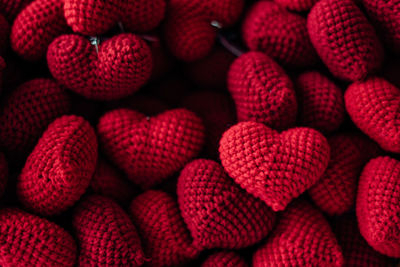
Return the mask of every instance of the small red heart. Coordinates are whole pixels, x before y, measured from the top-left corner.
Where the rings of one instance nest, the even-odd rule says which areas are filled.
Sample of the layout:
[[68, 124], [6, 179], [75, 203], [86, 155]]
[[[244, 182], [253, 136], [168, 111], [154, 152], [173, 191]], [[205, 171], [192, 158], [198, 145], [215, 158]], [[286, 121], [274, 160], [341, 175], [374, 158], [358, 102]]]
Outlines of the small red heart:
[[345, 103], [347, 111], [355, 124], [359, 128], [372, 139], [378, 143], [384, 150], [397, 153], [400, 153], [400, 89], [383, 79], [378, 77], [372, 77], [362, 82], [358, 82], [351, 84], [345, 93]]
[[223, 252], [218, 252], [211, 255], [202, 263], [201, 267], [247, 267], [249, 266], [243, 258], [235, 252], [231, 251], [221, 251]]
[[3, 153], [0, 152], [0, 197], [2, 196], [5, 190], [8, 178], [8, 165], [5, 157]]
[[260, 52], [248, 52], [237, 58], [232, 64], [228, 73], [228, 88], [236, 105], [237, 116], [239, 121], [253, 121], [265, 123], [271, 127], [281, 129], [285, 129], [294, 125], [297, 113], [297, 103], [296, 96], [292, 82], [283, 69], [274, 61], [266, 55]]
[[314, 4], [318, 2], [320, 0], [273, 0], [276, 2], [290, 10], [300, 12], [307, 11], [311, 9], [314, 5]]
[[288, 204], [318, 181], [328, 165], [330, 154], [330, 147], [325, 137], [314, 129], [306, 128], [294, 128], [280, 133], [260, 123], [252, 122], [242, 122], [232, 127], [225, 132], [220, 142], [220, 157], [222, 164], [227, 172], [241, 187], [262, 200], [275, 211], [284, 210]]
[[101, 117], [97, 128], [99, 137], [102, 145], [108, 157], [127, 174], [132, 181], [144, 188], [149, 188], [160, 183], [178, 171], [190, 160], [196, 156], [200, 151], [204, 142], [204, 127], [200, 119], [193, 113], [185, 109], [180, 109], [170, 110], [153, 117], [148, 117], [138, 112], [126, 109], [119, 109], [107, 113]]
[[199, 159], [187, 164], [179, 176], [177, 188], [178, 201], [182, 215], [189, 229], [194, 240], [194, 245], [200, 248], [210, 249], [215, 248], [238, 249], [250, 246], [257, 243], [268, 235], [275, 223], [275, 213], [267, 206], [263, 202], [244, 191], [227, 176], [221, 165], [211, 160]]
[[180, 266], [197, 257], [200, 252], [200, 250], [192, 245], [193, 241], [180, 213], [178, 203], [169, 195], [161, 191], [156, 191], [150, 190], [135, 198], [132, 202], [130, 209], [133, 220], [138, 229], [143, 241], [146, 256], [151, 259], [145, 265], [152, 266]]
[[90, 196], [85, 199], [75, 208], [72, 222], [80, 248], [79, 255], [79, 266], [132, 266], [137, 267], [142, 265], [145, 260], [141, 246], [141, 242], [134, 226], [125, 211], [109, 198], [98, 196]]
[[254, 253], [253, 258], [253, 267], [280, 266], [335, 266], [339, 267], [343, 266], [344, 261], [341, 249], [332, 231], [328, 222], [321, 213], [307, 202], [303, 200], [297, 200], [288, 206], [288, 207], [281, 215], [280, 220], [273, 232], [267, 239], [265, 244]]

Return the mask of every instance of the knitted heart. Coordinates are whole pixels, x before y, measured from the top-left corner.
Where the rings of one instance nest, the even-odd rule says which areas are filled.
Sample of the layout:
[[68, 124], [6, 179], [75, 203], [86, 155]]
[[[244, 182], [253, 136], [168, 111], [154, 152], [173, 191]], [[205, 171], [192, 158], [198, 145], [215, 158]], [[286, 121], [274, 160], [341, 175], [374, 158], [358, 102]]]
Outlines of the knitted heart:
[[320, 0], [273, 0], [276, 2], [290, 10], [301, 12], [310, 10], [314, 5], [314, 4], [318, 2]]
[[8, 47], [9, 41], [9, 37], [10, 27], [6, 19], [3, 15], [0, 14], [0, 55], [4, 53]]
[[0, 0], [0, 11], [1, 9], [3, 15], [10, 21], [12, 21], [15, 17], [16, 15], [20, 13], [20, 11], [28, 5], [33, 0]]
[[189, 229], [194, 240], [194, 245], [201, 248], [210, 249], [215, 248], [238, 249], [250, 246], [257, 243], [268, 235], [275, 223], [275, 213], [261, 201], [248, 194], [232, 181], [226, 174], [221, 165], [211, 160], [199, 159], [187, 164], [179, 176], [177, 188], [178, 201], [182, 215]]
[[202, 263], [201, 267], [248, 267], [248, 265], [244, 259], [239, 255], [235, 252], [226, 251], [222, 251], [222, 252], [215, 253], [211, 255]]
[[17, 158], [27, 154], [35, 145], [38, 140], [49, 124], [59, 117], [69, 112], [71, 107], [70, 98], [67, 93], [58, 86], [53, 80], [49, 79], [39, 78], [24, 83], [14, 90], [11, 93], [4, 101], [0, 113], [0, 146]]
[[283, 65], [291, 67], [303, 67], [315, 64], [318, 60], [317, 55], [311, 43], [307, 30], [307, 23], [306, 19], [299, 15], [290, 12], [274, 2], [269, 1], [258, 1], [248, 11], [242, 25], [242, 35], [245, 43], [250, 50], [262, 51], [276, 60]]
[[149, 266], [181, 266], [197, 256], [200, 251], [192, 245], [192, 239], [180, 214], [177, 202], [168, 194], [161, 191], [153, 191], [151, 190], [146, 192], [134, 199], [130, 207], [133, 221], [137, 227], [142, 238], [146, 256], [150, 258], [146, 264]]
[[79, 266], [141, 266], [145, 260], [139, 237], [134, 226], [127, 215], [122, 208], [109, 198], [98, 196], [90, 196], [80, 203], [74, 211], [72, 223], [78, 240], [80, 249], [79, 254]]
[[372, 249], [361, 235], [358, 228], [356, 217], [351, 214], [343, 216], [337, 219], [333, 229], [339, 243], [342, 249], [345, 262], [345, 266], [377, 266], [375, 267], [384, 266], [390, 266], [389, 264], [390, 262], [388, 258], [380, 254]]
[[297, 96], [299, 96], [300, 116], [300, 123], [305, 126], [314, 128], [325, 133], [329, 133], [338, 129], [343, 121], [345, 116], [344, 98], [341, 89], [334, 84], [330, 79], [316, 71], [310, 71], [299, 75], [296, 81]]
[[278, 129], [285, 129], [294, 125], [297, 113], [297, 102], [295, 93], [292, 82], [281, 67], [270, 58], [264, 54], [259, 52], [248, 52], [237, 58], [232, 64], [228, 73], [228, 88], [236, 105], [237, 116], [239, 121], [252, 121], [261, 122]]
[[214, 23], [223, 28], [231, 26], [239, 17], [242, 11], [244, 4], [244, 0], [172, 0], [168, 2], [166, 23], [165, 28], [165, 39], [169, 48], [173, 55], [179, 59], [186, 61], [194, 61], [203, 58], [211, 52], [215, 42], [216, 30], [210, 23]]
[[8, 165], [5, 157], [3, 153], [0, 152], [0, 196], [2, 196], [5, 190], [8, 178]]
[[382, 34], [386, 43], [392, 50], [398, 54], [400, 53], [400, 34], [398, 30], [400, 26], [400, 2], [396, 0], [377, 1], [375, 0], [362, 0], [362, 2], [367, 11], [369, 15], [373, 20], [378, 29], [378, 32]]
[[16, 208], [5, 208], [0, 210], [0, 266], [75, 266], [77, 251], [76, 245], [72, 236], [59, 226], [47, 220], [30, 214]]
[[166, 5], [166, 0], [139, 0], [131, 1], [109, 0], [105, 1], [97, 0], [65, 0], [64, 9], [64, 14], [67, 22], [74, 32], [80, 33], [84, 35], [97, 35], [105, 33], [119, 22], [121, 22], [126, 30], [130, 32], [145, 32], [154, 29], [161, 21], [164, 17]]
[[400, 153], [400, 89], [391, 84], [382, 78], [376, 77], [372, 77], [362, 82], [357, 82], [350, 85], [345, 94], [345, 102], [347, 111], [355, 124], [359, 128], [372, 139], [378, 143], [383, 149], [391, 152]]
[[154, 117], [148, 117], [138, 112], [126, 109], [119, 109], [107, 113], [101, 117], [97, 128], [99, 137], [104, 150], [109, 158], [126, 173], [131, 180], [143, 188], [149, 188], [161, 182], [182, 168], [188, 161], [196, 156], [201, 150], [204, 140], [204, 127], [200, 119], [193, 113], [184, 109], [176, 109], [164, 112]]
[[359, 228], [362, 235], [369, 244], [371, 246], [380, 253], [392, 257], [400, 258], [400, 231], [399, 227], [400, 223], [400, 161], [394, 159], [389, 157], [379, 157], [370, 161], [364, 168], [361, 175], [359, 183], [356, 204], [357, 215]]
[[71, 115], [61, 117], [52, 122], [43, 134], [33, 151], [29, 156], [21, 173], [18, 178], [17, 189], [17, 193], [20, 200], [23, 205], [32, 210], [43, 215], [52, 215], [60, 213], [72, 206], [81, 196], [89, 185], [91, 179], [95, 169], [97, 157], [97, 144], [95, 132], [88, 122], [80, 117]]
[[95, 46], [91, 44], [89, 40], [79, 35], [64, 35], [57, 38], [50, 44], [47, 55], [47, 61], [52, 75], [61, 83], [73, 91], [90, 99], [101, 100], [111, 100], [124, 97], [138, 90], [141, 86], [145, 84], [150, 77], [152, 68], [152, 58], [150, 50], [147, 44], [140, 38], [133, 34], [120, 34], [109, 39], [100, 44], [98, 48], [98, 54]]
[[363, 79], [369, 74], [379, 69], [383, 59], [383, 49], [374, 30], [362, 12], [356, 5], [353, 0], [320, 0], [312, 9], [308, 16], [308, 29], [311, 40], [320, 57], [332, 74], [338, 78], [348, 81], [354, 81]]
[[64, 1], [56, 0], [35, 0], [19, 13], [12, 26], [10, 39], [11, 45], [14, 51], [25, 60], [35, 61], [45, 57], [47, 49], [51, 42], [58, 36], [68, 31], [69, 29], [63, 15], [63, 5]]
[[275, 211], [284, 210], [289, 203], [313, 185], [321, 176], [328, 165], [330, 154], [330, 147], [325, 137], [314, 129], [306, 128], [294, 128], [280, 133], [260, 123], [252, 122], [243, 122], [235, 125], [225, 132], [221, 140], [219, 149], [221, 162], [228, 174], [243, 188], [248, 192], [261, 199]]

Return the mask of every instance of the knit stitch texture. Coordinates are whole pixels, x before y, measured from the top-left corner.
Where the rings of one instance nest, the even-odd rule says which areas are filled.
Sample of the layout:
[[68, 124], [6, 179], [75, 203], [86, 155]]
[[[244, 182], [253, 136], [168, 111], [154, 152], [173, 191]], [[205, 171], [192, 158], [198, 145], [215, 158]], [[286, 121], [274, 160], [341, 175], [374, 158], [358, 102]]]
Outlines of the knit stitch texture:
[[320, 0], [273, 0], [277, 3], [287, 8], [287, 9], [299, 12], [306, 11], [310, 10], [314, 5], [314, 4], [318, 2]]
[[249, 266], [242, 257], [235, 252], [225, 251], [221, 251], [223, 252], [218, 252], [211, 255], [202, 263], [201, 267], [247, 267]]

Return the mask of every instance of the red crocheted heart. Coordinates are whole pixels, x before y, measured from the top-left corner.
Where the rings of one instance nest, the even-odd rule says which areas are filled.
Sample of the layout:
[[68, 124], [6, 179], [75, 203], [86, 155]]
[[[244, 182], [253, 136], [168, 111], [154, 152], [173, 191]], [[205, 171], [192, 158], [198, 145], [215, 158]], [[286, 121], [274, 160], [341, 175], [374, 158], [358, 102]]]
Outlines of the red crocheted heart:
[[399, 227], [400, 223], [400, 161], [394, 159], [389, 157], [379, 157], [370, 161], [364, 168], [361, 175], [358, 187], [356, 206], [359, 227], [362, 235], [375, 250], [390, 257], [400, 257], [400, 231]]
[[166, 0], [138, 0], [132, 1], [110, 0], [105, 1], [97, 0], [65, 0], [64, 9], [64, 14], [67, 22], [75, 32], [90, 36], [102, 34], [109, 30], [119, 22], [123, 24], [125, 30], [132, 32], [146, 32], [155, 29], [164, 17], [166, 5]]
[[134, 225], [122, 208], [109, 198], [98, 196], [90, 196], [80, 203], [74, 211], [72, 223], [78, 240], [80, 249], [79, 254], [79, 266], [130, 266], [137, 267], [142, 265], [145, 260], [141, 246], [141, 242]]
[[47, 60], [49, 68], [53, 76], [61, 83], [75, 92], [91, 99], [100, 100], [111, 100], [121, 98], [129, 95], [136, 91], [147, 82], [151, 75], [152, 65], [152, 58], [150, 49], [146, 43], [140, 38], [133, 34], [120, 34], [109, 39], [100, 44], [97, 52], [95, 46], [91, 44], [89, 40], [81, 36], [75, 35], [64, 35], [57, 38], [50, 44], [47, 55]]
[[221, 165], [211, 160], [199, 159], [187, 164], [179, 176], [177, 188], [178, 201], [182, 215], [189, 229], [194, 240], [194, 245], [201, 248], [210, 249], [215, 248], [238, 249], [254, 245], [267, 236], [271, 230], [275, 222], [275, 213], [261, 201], [244, 191], [229, 178], [224, 171]]
[[77, 254], [77, 248], [73, 237], [63, 229], [57, 225], [47, 220], [30, 214], [16, 208], [6, 208], [0, 210], [0, 265], [5, 267], [18, 266], [75, 266]]
[[305, 201], [301, 200], [297, 200], [288, 206], [288, 207], [281, 215], [280, 220], [276, 227], [263, 246], [257, 250], [253, 256], [253, 267], [280, 266], [343, 266], [344, 261], [341, 249], [331, 229], [329, 224], [320, 212]]
[[8, 22], [4, 16], [0, 14], [0, 55], [1, 55], [5, 52], [8, 47], [9, 43], [9, 37], [10, 27], [8, 23]]
[[330, 147], [325, 137], [314, 129], [306, 128], [294, 128], [280, 133], [260, 123], [252, 122], [242, 122], [232, 127], [225, 132], [220, 142], [220, 157], [222, 164], [227, 172], [241, 187], [262, 200], [275, 211], [284, 210], [289, 203], [313, 185], [321, 176], [328, 165], [330, 154]]
[[5, 157], [3, 153], [0, 152], [0, 196], [2, 196], [5, 190], [8, 178], [8, 165]]
[[314, 128], [324, 133], [329, 133], [338, 129], [344, 120], [345, 115], [344, 98], [341, 89], [334, 84], [330, 79], [316, 71], [310, 71], [299, 75], [296, 81], [296, 90], [299, 102], [300, 123], [305, 126]]
[[301, 12], [310, 10], [319, 0], [273, 0], [276, 2], [290, 10]]
[[169, 0], [167, 8], [167, 15], [165, 29], [165, 39], [169, 48], [174, 56], [185, 61], [193, 61], [201, 59], [211, 52], [215, 42], [216, 30], [210, 23], [217, 21], [220, 27], [227, 27], [232, 25], [239, 17], [242, 11], [244, 4], [244, 0]]
[[378, 143], [383, 149], [391, 152], [400, 153], [400, 89], [381, 78], [377, 77], [372, 77], [362, 82], [357, 82], [350, 85], [345, 94], [345, 102], [347, 111], [355, 124], [359, 128], [372, 139]]
[[233, 62], [228, 73], [228, 88], [236, 105], [237, 116], [239, 121], [254, 121], [264, 123], [271, 127], [279, 129], [285, 129], [294, 125], [297, 113], [297, 102], [295, 93], [292, 82], [281, 67], [270, 58], [264, 54], [259, 52], [249, 52], [242, 55]]
[[311, 43], [307, 30], [307, 20], [300, 15], [289, 12], [279, 5], [269, 0], [267, 1], [258, 1], [248, 11], [242, 25], [242, 35], [245, 43], [250, 50], [261, 51], [272, 57], [281, 64], [290, 67], [303, 67], [312, 65], [317, 63], [318, 59], [317, 55]]
[[348, 81], [354, 81], [363, 79], [369, 74], [379, 69], [383, 60], [383, 50], [374, 29], [369, 23], [367, 19], [362, 12], [356, 5], [353, 0], [320, 0], [312, 9], [308, 16], [308, 29], [311, 40], [320, 57], [335, 77]]
[[225, 251], [221, 251], [223, 252], [218, 252], [211, 255], [202, 263], [201, 267], [247, 267], [249, 266], [243, 258], [235, 252]]
[[10, 21], [12, 21], [15, 17], [16, 15], [20, 13], [20, 11], [28, 5], [33, 0], [0, 0], [0, 11], [1, 9], [3, 15]]
[[63, 15], [63, 7], [64, 1], [56, 0], [35, 0], [19, 13], [12, 26], [10, 39], [13, 50], [25, 60], [35, 61], [45, 57], [47, 49], [50, 43], [58, 36], [69, 31], [68, 26]]
[[71, 108], [70, 98], [66, 92], [62, 89], [51, 79], [38, 78], [24, 83], [14, 90], [11, 93], [4, 101], [0, 113], [0, 146], [15, 157], [20, 158], [29, 153], [49, 124], [59, 117], [69, 112]]
[[126, 173], [131, 180], [143, 188], [149, 188], [161, 182], [182, 168], [186, 163], [200, 152], [204, 141], [204, 127], [200, 119], [193, 113], [184, 109], [177, 109], [164, 112], [154, 117], [147, 117], [143, 114], [127, 109], [119, 109], [107, 113], [101, 117], [97, 128], [99, 137], [104, 150], [109, 158]]
[[134, 199], [130, 207], [133, 220], [138, 229], [143, 241], [144, 248], [146, 255], [149, 259], [146, 263], [147, 266], [172, 266], [181, 266], [197, 256], [201, 251], [192, 245], [193, 241], [180, 214], [177, 202], [169, 195], [161, 191], [153, 191], [151, 190], [146, 192]]
[[95, 133], [93, 129], [87, 121], [80, 117], [72, 115], [60, 117], [51, 123], [43, 134], [33, 151], [28, 158], [22, 171], [18, 179], [17, 190], [18, 197], [23, 205], [36, 212], [45, 215], [52, 215], [60, 213], [72, 206], [78, 200], [88, 187], [96, 166], [97, 154], [97, 142]]

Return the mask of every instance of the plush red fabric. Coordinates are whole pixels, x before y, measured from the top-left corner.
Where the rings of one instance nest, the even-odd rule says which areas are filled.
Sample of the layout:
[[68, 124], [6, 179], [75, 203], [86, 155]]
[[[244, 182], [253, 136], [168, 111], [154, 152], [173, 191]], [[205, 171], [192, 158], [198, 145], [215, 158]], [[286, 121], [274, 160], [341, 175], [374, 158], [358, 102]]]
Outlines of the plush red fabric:
[[211, 160], [199, 159], [186, 165], [179, 176], [177, 188], [178, 201], [181, 213], [189, 229], [194, 240], [194, 245], [198, 247], [208, 249], [215, 248], [238, 249], [250, 246], [256, 244], [268, 235], [275, 223], [275, 215], [273, 211], [261, 201], [246, 192], [234, 183], [232, 179], [228, 177], [221, 165]]
[[61, 83], [75, 92], [91, 99], [100, 100], [112, 100], [128, 96], [136, 91], [147, 82], [151, 75], [152, 65], [152, 57], [150, 49], [146, 43], [139, 37], [133, 34], [119, 34], [103, 42], [99, 45], [97, 54], [95, 46], [91, 44], [89, 40], [79, 35], [63, 35], [54, 40], [49, 47], [47, 55], [47, 60], [49, 68], [53, 76]]
[[4, 208], [0, 210], [0, 264], [5, 267], [20, 266], [75, 266], [77, 255], [77, 249], [76, 244], [72, 236], [59, 226], [54, 223], [47, 220], [25, 212], [16, 208]]
[[383, 50], [379, 40], [374, 29], [369, 23], [367, 19], [362, 12], [352, 0], [320, 0], [312, 9], [308, 16], [308, 29], [311, 40], [320, 57], [332, 74], [338, 78], [348, 81], [354, 81], [363, 79], [380, 68], [383, 60]]
[[223, 252], [218, 252], [211, 255], [202, 263], [201, 267], [247, 267], [249, 266], [243, 258], [235, 252], [231, 251], [221, 251]]
[[57, 118], [67, 113], [71, 110], [71, 103], [69, 95], [64, 90], [60, 88], [53, 79], [38, 78], [24, 83], [14, 90], [3, 100], [0, 110], [0, 146], [15, 157], [20, 158], [31, 151], [42, 134], [46, 130], [47, 126]]
[[274, 1], [290, 10], [296, 11], [298, 12], [307, 11], [311, 9], [319, 0], [274, 0]]
[[8, 178], [8, 164], [6, 159], [3, 153], [0, 152], [0, 197], [2, 196], [6, 188], [6, 186]]
[[317, 71], [309, 71], [303, 73], [297, 77], [295, 85], [298, 97], [300, 118], [300, 123], [301, 125], [314, 128], [324, 133], [329, 133], [338, 129], [344, 120], [345, 115], [344, 98], [341, 89], [331, 80]]
[[249, 52], [242, 55], [235, 60], [231, 66], [227, 76], [228, 88], [236, 105], [237, 117], [239, 121], [252, 121], [261, 122], [271, 127], [279, 129], [285, 129], [294, 125], [297, 113], [297, 101], [293, 83], [282, 68], [270, 58], [261, 52]]
[[51, 123], [43, 134], [35, 148], [29, 156], [21, 173], [18, 178], [17, 191], [18, 196], [22, 204], [31, 210], [44, 215], [52, 215], [61, 213], [70, 207], [78, 200], [88, 187], [91, 179], [95, 170], [97, 157], [97, 142], [95, 132], [88, 122], [82, 118], [72, 115], [60, 117]]
[[110, 199], [105, 197], [96, 196], [90, 196], [85, 199], [75, 208], [72, 222], [80, 248], [79, 253], [79, 266], [130, 266], [135, 267], [140, 266], [144, 263], [145, 259], [138, 234], [135, 227], [128, 216], [123, 209]]
[[200, 252], [199, 249], [193, 246], [193, 241], [180, 213], [177, 202], [168, 194], [161, 191], [156, 191], [150, 190], [135, 198], [132, 202], [130, 209], [133, 221], [138, 228], [139, 233], [142, 238], [144, 249], [146, 256], [149, 260], [146, 263], [147, 266], [169, 266], [173, 267], [182, 265], [197, 257]]
[[400, 236], [399, 232], [400, 218], [400, 161], [387, 156], [373, 159], [365, 166], [360, 177], [357, 196], [356, 205], [358, 224], [362, 235], [375, 250], [387, 256], [400, 258]]
[[355, 124], [359, 128], [372, 139], [378, 143], [384, 150], [397, 153], [400, 153], [400, 89], [396, 87], [382, 78], [376, 77], [371, 77], [362, 82], [357, 82], [350, 85], [345, 94], [345, 102], [347, 111]]
[[308, 203], [302, 200], [297, 200], [288, 206], [286, 210], [282, 212], [280, 220], [272, 233], [269, 237], [264, 245], [256, 251], [253, 257], [253, 267], [280, 266], [343, 266], [344, 261], [341, 249], [328, 223], [322, 214]]
[[307, 30], [307, 22], [305, 18], [299, 15], [286, 10], [286, 9], [272, 1], [267, 0], [263, 0], [255, 3], [248, 11], [242, 25], [242, 35], [245, 43], [250, 50], [260, 51], [265, 53], [275, 59], [279, 63], [285, 66], [292, 67], [303, 67], [312, 65], [317, 63], [318, 59], [317, 55], [311, 43]]
[[25, 60], [35, 61], [44, 58], [49, 44], [58, 36], [68, 31], [69, 29], [63, 15], [63, 9], [64, 1], [56, 0], [35, 0], [19, 13], [12, 26], [11, 33], [11, 45], [14, 51]]
[[193, 113], [185, 109], [178, 109], [170, 110], [150, 118], [138, 112], [126, 109], [119, 109], [107, 113], [101, 117], [97, 129], [101, 144], [110, 160], [111, 160], [124, 171], [133, 182], [139, 185], [143, 188], [149, 188], [160, 183], [181, 169], [184, 165], [201, 151], [204, 141], [204, 127], [200, 119]]
[[[10, 26], [8, 22], [4, 16], [0, 14], [0, 55], [4, 54], [9, 45], [9, 38], [10, 30]], [[1, 7], [0, 9], [1, 11]]]
[[18, 13], [27, 6], [33, 0], [0, 0], [0, 11], [1, 9], [3, 15], [10, 21], [12, 21]]
[[220, 142], [220, 157], [222, 164], [227, 172], [241, 187], [262, 200], [275, 211], [284, 210], [288, 204], [318, 181], [324, 172], [328, 165], [330, 154], [330, 147], [325, 137], [314, 129], [306, 128], [293, 128], [280, 133], [260, 123], [252, 122], [243, 122], [235, 125], [225, 132]]

